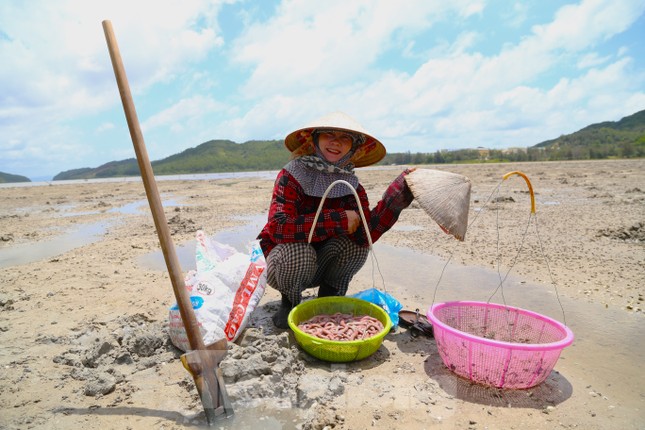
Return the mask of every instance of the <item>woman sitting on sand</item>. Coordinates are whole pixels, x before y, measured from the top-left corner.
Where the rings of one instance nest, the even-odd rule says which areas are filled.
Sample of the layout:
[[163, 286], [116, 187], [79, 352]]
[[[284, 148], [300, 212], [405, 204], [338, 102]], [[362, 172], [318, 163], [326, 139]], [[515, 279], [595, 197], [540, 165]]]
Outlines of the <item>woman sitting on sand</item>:
[[344, 184], [337, 184], [328, 194], [309, 245], [308, 238], [321, 198], [331, 183], [339, 179], [349, 182], [357, 192], [374, 242], [394, 225], [403, 209], [409, 206], [414, 198], [403, 177], [415, 169], [407, 169], [391, 183], [374, 209], [370, 210], [366, 192], [352, 169], [375, 164], [385, 156], [386, 150], [378, 140], [371, 136], [353, 119], [343, 113], [333, 113], [289, 134], [284, 141], [293, 158], [277, 175], [266, 224], [258, 237], [268, 264], [268, 283], [282, 294], [281, 306], [272, 319], [277, 328], [288, 328], [287, 318], [291, 309], [301, 301], [303, 290], [319, 286], [318, 296], [345, 296], [350, 281], [365, 263], [369, 250], [369, 244], [360, 217], [356, 200], [351, 190]]

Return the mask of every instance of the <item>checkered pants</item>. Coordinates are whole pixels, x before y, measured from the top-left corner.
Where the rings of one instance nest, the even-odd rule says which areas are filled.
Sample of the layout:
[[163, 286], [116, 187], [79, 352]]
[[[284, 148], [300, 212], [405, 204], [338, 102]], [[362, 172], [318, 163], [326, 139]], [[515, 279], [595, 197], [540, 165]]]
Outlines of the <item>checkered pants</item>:
[[343, 235], [316, 244], [300, 243], [290, 243], [278, 244], [270, 253], [267, 259], [268, 273], [268, 284], [283, 294], [294, 306], [301, 301], [302, 293], [305, 289], [320, 286], [319, 297], [326, 296], [344, 296], [347, 291], [349, 282], [365, 263], [369, 252], [369, 248], [361, 247]]

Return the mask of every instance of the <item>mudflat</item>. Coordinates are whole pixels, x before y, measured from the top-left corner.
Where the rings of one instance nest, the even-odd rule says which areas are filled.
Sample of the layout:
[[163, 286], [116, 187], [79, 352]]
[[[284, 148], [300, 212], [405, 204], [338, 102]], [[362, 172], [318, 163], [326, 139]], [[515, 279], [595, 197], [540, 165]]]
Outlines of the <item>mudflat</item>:
[[[645, 159], [532, 163], [420, 166], [463, 174], [473, 182], [468, 230], [462, 243], [446, 235], [415, 202], [401, 214], [398, 224], [375, 244], [373, 256], [352, 282], [348, 295], [374, 286], [387, 291], [408, 309], [426, 311], [432, 303], [450, 300], [488, 300], [523, 307], [567, 323], [576, 336], [544, 383], [526, 390], [502, 390], [474, 384], [453, 374], [441, 361], [433, 338], [413, 337], [401, 327], [388, 334], [377, 352], [365, 360], [344, 364], [325, 363], [311, 357], [298, 347], [291, 332], [273, 328], [270, 317], [277, 308], [279, 295], [269, 286], [244, 333], [230, 348], [221, 366], [236, 416], [218, 423], [215, 428], [354, 429], [381, 428], [541, 429], [545, 428], [642, 429], [645, 412], [645, 377], [640, 369], [644, 346], [643, 297], [645, 293]], [[178, 360], [182, 352], [170, 343], [167, 330], [168, 311], [175, 301], [166, 268], [145, 263], [159, 253], [159, 244], [140, 180], [126, 181], [57, 183], [30, 187], [2, 186], [0, 195], [0, 427], [11, 429], [150, 429], [198, 428], [207, 425], [193, 382]], [[157, 180], [175, 245], [189, 250], [196, 231], [251, 241], [267, 211], [274, 181], [264, 176], [206, 180]], [[373, 207], [403, 166], [357, 169]], [[503, 174], [519, 170], [531, 178], [537, 211], [531, 216], [527, 184], [517, 175], [502, 181]]]

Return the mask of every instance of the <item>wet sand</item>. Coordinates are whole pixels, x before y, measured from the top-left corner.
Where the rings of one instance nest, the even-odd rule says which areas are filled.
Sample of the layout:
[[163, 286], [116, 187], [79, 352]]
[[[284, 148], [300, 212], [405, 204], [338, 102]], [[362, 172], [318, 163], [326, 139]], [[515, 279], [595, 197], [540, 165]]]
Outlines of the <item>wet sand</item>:
[[[374, 246], [377, 268], [369, 261], [351, 284], [350, 294], [374, 286], [385, 289], [408, 308], [427, 310], [431, 304], [451, 300], [489, 300], [526, 308], [566, 322], [576, 336], [544, 383], [528, 390], [499, 390], [469, 383], [445, 369], [432, 339], [414, 338], [402, 327], [387, 336], [378, 352], [364, 361], [335, 365], [313, 359], [296, 347], [291, 334], [271, 327], [270, 316], [277, 306], [277, 292], [268, 288], [243, 337], [231, 348], [222, 366], [236, 413], [235, 418], [221, 423], [221, 428], [433, 428], [611, 428], [642, 429], [645, 403], [644, 378], [640, 369], [644, 340], [643, 298], [645, 283], [645, 160], [616, 160], [612, 161], [425, 166], [467, 175], [472, 181], [470, 224], [464, 243], [446, 236], [415, 203], [403, 213], [397, 225]], [[174, 303], [171, 285], [159, 257], [159, 245], [140, 181], [95, 183], [63, 183], [37, 187], [0, 187], [0, 337], [3, 347], [0, 356], [0, 427], [56, 429], [85, 428], [198, 428], [206, 424], [191, 378], [179, 363], [180, 352], [169, 343], [167, 333], [168, 308]], [[272, 181], [261, 177], [197, 181], [158, 181], [175, 244], [186, 249], [181, 264], [188, 271], [195, 232], [199, 228], [226, 241], [251, 239], [269, 203]], [[401, 167], [358, 170], [373, 206]], [[515, 169], [526, 173], [533, 183], [538, 213], [532, 218], [526, 184], [516, 175], [502, 182], [502, 175]], [[495, 289], [508, 272], [500, 292]]]

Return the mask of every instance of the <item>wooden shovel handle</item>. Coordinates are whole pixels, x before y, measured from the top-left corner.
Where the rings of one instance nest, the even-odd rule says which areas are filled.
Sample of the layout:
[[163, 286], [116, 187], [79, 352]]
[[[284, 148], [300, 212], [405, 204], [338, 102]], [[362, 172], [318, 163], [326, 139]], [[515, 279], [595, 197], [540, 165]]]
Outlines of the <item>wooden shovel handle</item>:
[[110, 21], [103, 21], [103, 26], [126, 118], [133, 144], [147, 197], [153, 217], [155, 225], [182, 319], [186, 329], [190, 346], [192, 350], [204, 349], [204, 345], [194, 313], [190, 302], [190, 298], [184, 282], [183, 275], [172, 240], [151, 165], [148, 156], [123, 64]]
[[[208, 404], [202, 399], [205, 411], [210, 422], [211, 411], [219, 405], [219, 393], [218, 384], [214, 374], [216, 366], [212, 361], [212, 357], [207, 353], [184, 281], [183, 274], [172, 240], [151, 165], [148, 156], [119, 49], [110, 21], [105, 19], [102, 23], [127, 122], [154, 222], [166, 264], [171, 280], [175, 296], [185, 329], [191, 350], [200, 351], [203, 373], [208, 388], [204, 391], [202, 387], [197, 387], [200, 393], [207, 392], [211, 395]], [[199, 378], [193, 375], [197, 384]]]

